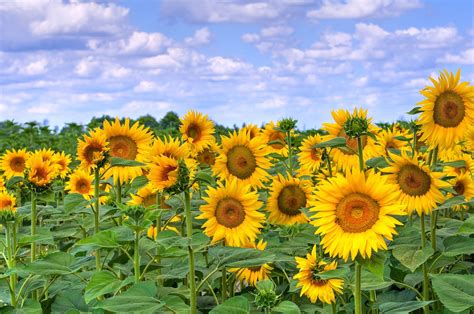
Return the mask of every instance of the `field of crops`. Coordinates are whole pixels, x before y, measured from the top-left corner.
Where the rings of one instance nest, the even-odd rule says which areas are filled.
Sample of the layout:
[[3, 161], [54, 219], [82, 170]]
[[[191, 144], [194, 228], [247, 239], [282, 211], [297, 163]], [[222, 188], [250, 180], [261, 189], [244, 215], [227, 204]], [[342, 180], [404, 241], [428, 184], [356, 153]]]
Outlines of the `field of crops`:
[[[190, 110], [178, 122], [179, 132], [154, 132], [140, 121], [132, 122], [128, 119], [107, 120], [90, 127], [84, 135], [79, 129], [65, 137], [59, 134], [49, 142], [39, 133], [9, 141], [5, 136], [0, 146], [4, 151], [0, 158], [0, 313], [393, 313], [471, 313], [474, 307], [474, 200], [474, 87], [461, 79], [458, 73], [441, 72], [439, 78], [421, 91], [420, 101], [411, 111], [413, 122], [377, 125], [365, 108], [333, 109], [332, 119], [313, 132], [300, 132], [290, 117], [261, 127], [250, 125], [229, 131], [217, 128], [207, 115]], [[12, 140], [20, 131], [16, 129], [9, 136]], [[29, 149], [40, 142], [40, 149]]]

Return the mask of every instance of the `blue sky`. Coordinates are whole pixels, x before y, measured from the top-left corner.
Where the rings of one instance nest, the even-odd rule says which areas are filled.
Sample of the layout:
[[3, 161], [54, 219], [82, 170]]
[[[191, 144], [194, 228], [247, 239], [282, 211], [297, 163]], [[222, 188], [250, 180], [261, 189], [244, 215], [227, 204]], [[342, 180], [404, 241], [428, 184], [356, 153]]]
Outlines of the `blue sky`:
[[105, 114], [135, 118], [148, 113], [160, 119], [170, 109], [181, 115], [190, 109], [202, 111], [221, 124], [230, 125], [250, 122], [259, 124], [289, 116], [299, 119], [299, 128], [320, 127], [322, 122], [331, 120], [330, 111], [337, 108], [365, 107], [376, 121], [393, 121], [403, 116], [421, 97], [419, 91], [442, 69], [455, 70], [462, 67], [462, 80], [474, 82], [474, 2], [470, 0], [255, 0], [153, 0], [118, 1], [0, 0], [0, 120], [11, 119], [20, 122], [48, 119], [51, 125], [62, 125], [68, 122], [88, 122], [91, 117]]

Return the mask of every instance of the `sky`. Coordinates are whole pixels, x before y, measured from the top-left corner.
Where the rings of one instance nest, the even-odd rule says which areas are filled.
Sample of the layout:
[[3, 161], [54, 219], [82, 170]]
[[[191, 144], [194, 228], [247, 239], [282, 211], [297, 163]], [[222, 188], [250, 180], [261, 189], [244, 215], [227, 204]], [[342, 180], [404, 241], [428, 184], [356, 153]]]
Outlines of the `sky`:
[[455, 71], [460, 67], [462, 81], [474, 82], [474, 1], [468, 0], [153, 0], [80, 1], [52, 0], [0, 0], [0, 121], [10, 119], [19, 122], [48, 120], [51, 126], [60, 126], [71, 122], [86, 123], [94, 116], [108, 115], [135, 118], [148, 113], [158, 119], [171, 110], [181, 115], [192, 109], [205, 113], [216, 122], [229, 126], [246, 122], [258, 124], [287, 117], [297, 118], [299, 129], [319, 128], [323, 122], [331, 120], [331, 109], [365, 107], [374, 121], [391, 121], [410, 118], [406, 114], [422, 97], [418, 92], [444, 69]]

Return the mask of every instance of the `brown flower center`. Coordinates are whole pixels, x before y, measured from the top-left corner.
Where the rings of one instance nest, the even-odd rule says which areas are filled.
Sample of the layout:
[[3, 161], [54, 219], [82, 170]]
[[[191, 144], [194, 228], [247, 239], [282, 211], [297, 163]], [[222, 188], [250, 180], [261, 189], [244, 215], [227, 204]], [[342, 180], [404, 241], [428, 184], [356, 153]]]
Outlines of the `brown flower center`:
[[270, 144], [271, 147], [278, 150], [284, 148], [286, 142], [285, 137], [285, 135], [281, 132], [275, 131], [271, 134], [270, 139], [270, 141], [268, 142], [279, 141], [282, 143], [274, 143]]
[[306, 206], [306, 195], [302, 189], [297, 185], [290, 185], [283, 188], [280, 193], [278, 197], [278, 206], [280, 211], [290, 216], [294, 216], [301, 213], [300, 209]]
[[431, 180], [429, 175], [424, 171], [417, 166], [412, 164], [409, 164], [402, 166], [398, 174], [398, 183], [402, 191], [407, 194], [413, 196], [420, 196], [425, 194], [429, 191], [431, 184]]
[[456, 127], [463, 121], [465, 114], [465, 107], [464, 102], [461, 96], [454, 92], [450, 91], [446, 91], [438, 96], [435, 102], [433, 110], [434, 110], [434, 122], [437, 124], [447, 128], [452, 127]]
[[465, 190], [465, 186], [463, 182], [461, 181], [457, 181], [453, 188], [459, 196], [460, 195], [464, 195]]
[[365, 194], [355, 193], [346, 196], [336, 205], [336, 222], [345, 232], [354, 233], [359, 233], [369, 229], [377, 222], [379, 213], [379, 206], [377, 202]]
[[231, 197], [226, 198], [222, 199], [218, 202], [215, 213], [216, 218], [219, 224], [224, 226], [228, 228], [234, 228], [240, 225], [244, 221], [245, 217], [245, 210], [242, 204], [237, 200]]
[[23, 157], [17, 156], [18, 157], [13, 157], [10, 162], [10, 166], [13, 171], [18, 172], [23, 172], [25, 168], [25, 160]]
[[91, 184], [87, 179], [79, 179], [76, 183], [76, 190], [81, 194], [87, 194], [90, 192]]
[[311, 158], [315, 161], [320, 161], [321, 159], [321, 150], [316, 148], [312, 148], [310, 152], [311, 156]]
[[255, 157], [250, 149], [244, 146], [238, 145], [229, 150], [227, 154], [227, 167], [230, 173], [240, 179], [245, 179], [250, 177], [254, 172], [257, 166]]
[[163, 182], [170, 180], [170, 173], [176, 170], [177, 168], [178, 167], [171, 165], [170, 165], [163, 167], [163, 168], [160, 173], [160, 180]]
[[203, 150], [203, 151], [199, 153], [197, 157], [199, 162], [202, 164], [206, 164], [211, 166], [215, 164], [215, 161], [216, 157], [214, 152], [207, 148]]
[[[346, 146], [348, 147], [339, 147], [340, 151], [347, 155], [353, 155], [357, 154], [358, 150], [358, 145], [357, 138], [352, 138], [346, 135], [346, 134], [343, 128], [341, 130], [338, 135], [338, 137], [342, 137], [346, 139]], [[362, 148], [364, 148], [367, 144], [367, 136], [363, 134], [362, 139]]]
[[152, 206], [156, 204], [156, 193], [148, 195], [142, 199], [142, 202], [143, 206], [148, 207]]
[[129, 137], [120, 135], [118, 136], [114, 136], [109, 139], [111, 156], [116, 157], [122, 158], [124, 159], [135, 160], [137, 153], [137, 145], [135, 141]]
[[84, 159], [89, 163], [97, 162], [100, 157], [103, 150], [103, 146], [98, 143], [93, 143], [85, 147], [84, 152]]
[[192, 138], [194, 141], [194, 142], [199, 140], [201, 138], [202, 132], [201, 128], [196, 124], [191, 124], [188, 128], [186, 132], [187, 136]]
[[0, 209], [3, 209], [10, 208], [13, 204], [11, 199], [6, 198], [4, 199], [0, 199]]

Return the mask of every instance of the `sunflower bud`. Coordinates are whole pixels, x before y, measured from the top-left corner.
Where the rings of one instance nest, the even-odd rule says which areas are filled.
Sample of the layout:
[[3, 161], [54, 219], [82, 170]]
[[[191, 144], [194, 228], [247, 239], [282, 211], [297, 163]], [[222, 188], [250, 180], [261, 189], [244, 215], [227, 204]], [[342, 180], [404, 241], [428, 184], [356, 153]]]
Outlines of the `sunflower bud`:
[[344, 124], [344, 131], [347, 136], [351, 138], [359, 137], [368, 133], [369, 125], [368, 121], [366, 118], [357, 116], [350, 116], [352, 117], [348, 118]]
[[264, 309], [269, 310], [273, 308], [278, 302], [279, 297], [275, 291], [275, 286], [273, 282], [269, 280], [265, 280], [257, 282], [256, 286], [257, 290], [257, 294], [255, 294], [255, 303], [259, 309]]
[[289, 132], [293, 130], [296, 126], [297, 122], [297, 120], [290, 118], [285, 118], [281, 120], [280, 120], [278, 124], [279, 128], [284, 132]]

